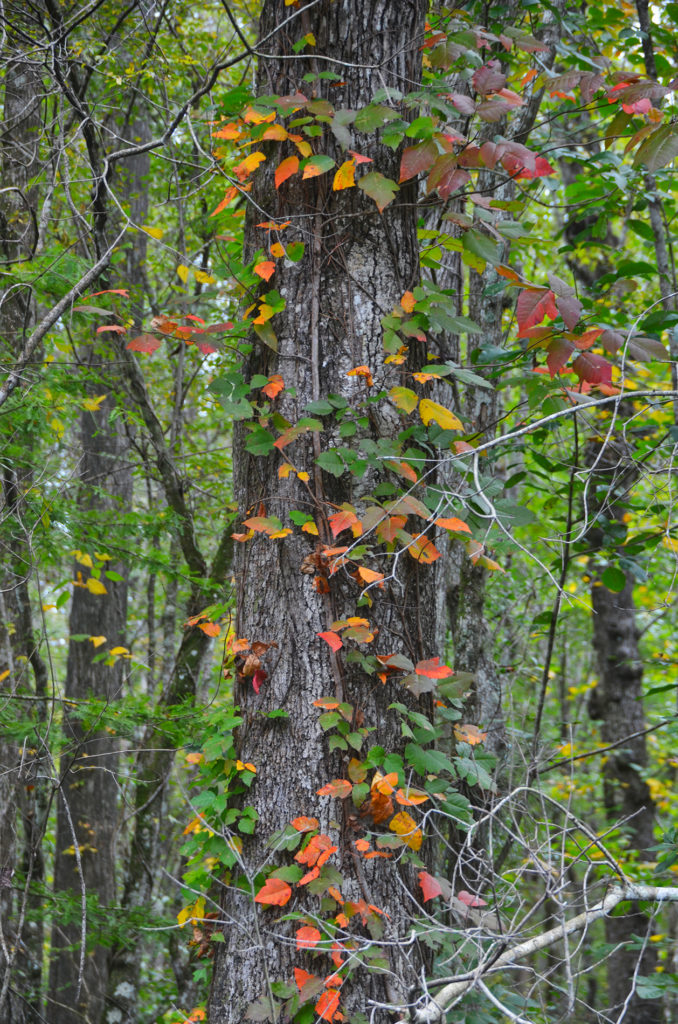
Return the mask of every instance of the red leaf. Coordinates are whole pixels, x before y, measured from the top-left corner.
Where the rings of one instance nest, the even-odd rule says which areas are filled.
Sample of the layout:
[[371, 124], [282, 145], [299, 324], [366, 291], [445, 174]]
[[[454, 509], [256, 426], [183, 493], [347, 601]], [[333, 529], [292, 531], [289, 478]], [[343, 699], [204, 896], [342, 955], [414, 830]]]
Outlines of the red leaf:
[[325, 631], [315, 634], [326, 641], [333, 651], [338, 651], [343, 645], [342, 641], [336, 633], [329, 631]]
[[296, 949], [300, 950], [305, 948], [310, 949], [315, 948], [321, 939], [321, 933], [317, 928], [309, 926], [302, 926], [296, 933]]
[[333, 1021], [338, 1015], [337, 1013], [339, 1005], [339, 991], [334, 989], [329, 989], [323, 992], [315, 1006], [315, 1010], [321, 1020]]
[[430, 139], [407, 148], [403, 151], [400, 168], [399, 181], [404, 182], [430, 169], [438, 157], [438, 149], [436, 143]]
[[106, 289], [106, 290], [95, 292], [97, 293], [90, 293], [87, 298], [100, 296], [106, 294], [114, 294], [123, 296], [129, 298], [129, 289]]
[[353, 510], [342, 509], [328, 518], [328, 522], [334, 539], [342, 532], [347, 529], [357, 526], [359, 529], [357, 533], [354, 530], [354, 536], [359, 536], [362, 532], [362, 524]]
[[96, 334], [100, 334], [106, 332], [118, 333], [119, 334], [126, 333], [127, 329], [123, 326], [119, 325], [105, 325], [97, 328]]
[[522, 291], [517, 301], [516, 310], [519, 332], [521, 333], [528, 328], [540, 323], [548, 316], [552, 319], [556, 317], [558, 312], [555, 302], [554, 293], [548, 289], [527, 289]]
[[204, 355], [208, 355], [218, 351], [217, 347], [207, 342], [197, 342], [196, 345], [199, 351]]
[[545, 158], [537, 156], [535, 162], [534, 169], [524, 168], [516, 175], [516, 179], [532, 179], [543, 176], [549, 176], [555, 174], [555, 170]]
[[267, 674], [264, 669], [259, 668], [254, 674], [252, 678], [252, 682], [253, 688], [255, 693], [258, 694], [261, 686], [267, 677]]
[[349, 781], [342, 779], [335, 779], [317, 791], [317, 795], [327, 795], [339, 798], [345, 798], [349, 796], [352, 790], [352, 785]]
[[423, 894], [423, 902], [426, 902], [442, 894], [442, 888], [436, 878], [425, 871], [420, 871], [418, 875]]
[[438, 656], [424, 661], [420, 661], [415, 667], [415, 673], [434, 679], [450, 678], [454, 673], [447, 665], [440, 665]]
[[574, 348], [572, 344], [564, 339], [560, 338], [551, 342], [548, 347], [547, 364], [550, 374], [552, 378], [566, 365]]
[[487, 904], [481, 897], [476, 896], [465, 890], [462, 890], [457, 893], [457, 897], [461, 902], [470, 907], [477, 907], [486, 906]]
[[280, 878], [268, 878], [255, 897], [255, 901], [264, 905], [271, 905], [284, 906], [289, 900], [292, 894], [292, 890], [290, 886]]
[[611, 373], [612, 367], [610, 363], [601, 356], [588, 352], [584, 352], [575, 359], [572, 365], [572, 370], [576, 373], [580, 380], [593, 384], [611, 384]]
[[583, 307], [580, 301], [573, 296], [560, 296], [555, 300], [557, 308], [568, 330], [572, 331], [579, 321]]
[[141, 334], [127, 343], [126, 349], [133, 351], [141, 352], [150, 354], [158, 349], [161, 344], [161, 340], [150, 334]]

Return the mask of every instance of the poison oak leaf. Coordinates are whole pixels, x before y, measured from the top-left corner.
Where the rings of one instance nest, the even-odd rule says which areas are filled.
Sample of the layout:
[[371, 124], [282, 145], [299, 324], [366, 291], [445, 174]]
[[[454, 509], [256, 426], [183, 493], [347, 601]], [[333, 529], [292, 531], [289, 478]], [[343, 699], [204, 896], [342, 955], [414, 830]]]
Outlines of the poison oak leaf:
[[441, 679], [448, 678], [454, 675], [453, 670], [446, 665], [441, 665], [438, 656], [415, 664], [415, 673], [434, 679]]
[[292, 894], [292, 890], [290, 886], [280, 878], [268, 878], [264, 885], [259, 891], [255, 897], [255, 902], [265, 905], [271, 905], [284, 906], [289, 900]]
[[340, 998], [338, 990], [333, 989], [329, 989], [323, 992], [315, 1006], [315, 1010], [318, 1016], [321, 1020], [332, 1021], [339, 1018], [338, 1010]]
[[298, 888], [304, 886], [312, 881], [318, 877], [320, 872], [318, 866], [314, 867], [301, 878], [297, 884]]
[[389, 824], [389, 829], [402, 838], [406, 845], [416, 852], [421, 848], [423, 838], [423, 834], [412, 817], [406, 811], [402, 811], [395, 815]]
[[319, 868], [328, 860], [332, 853], [337, 851], [338, 847], [332, 844], [330, 837], [324, 834], [314, 835], [304, 849], [296, 853], [294, 859], [299, 863], [311, 867], [317, 866]]
[[317, 819], [313, 817], [303, 816], [299, 816], [291, 821], [291, 825], [299, 832], [305, 832], [312, 831], [319, 827], [319, 823]]
[[270, 260], [259, 263], [253, 267], [255, 273], [263, 279], [267, 281], [269, 280], [275, 271], [275, 262]]
[[296, 946], [297, 950], [315, 948], [321, 940], [321, 933], [317, 928], [310, 926], [302, 926], [296, 933]]
[[294, 973], [295, 981], [300, 992], [308, 982], [316, 980], [317, 976], [308, 972], [301, 968], [295, 966]]
[[452, 532], [460, 532], [471, 533], [469, 526], [459, 518], [455, 517], [446, 518], [442, 517], [435, 520], [435, 525], [439, 526]]
[[335, 779], [317, 791], [317, 795], [326, 795], [342, 799], [348, 797], [352, 791], [352, 785], [349, 781], [342, 779]]
[[418, 875], [423, 894], [423, 902], [426, 902], [442, 894], [442, 888], [436, 878], [425, 871], [420, 871]]
[[336, 653], [343, 645], [341, 638], [336, 633], [329, 631], [325, 631], [315, 634], [324, 640]]
[[299, 159], [295, 156], [291, 156], [282, 161], [275, 172], [275, 184], [277, 190], [286, 180], [298, 171], [299, 165]]

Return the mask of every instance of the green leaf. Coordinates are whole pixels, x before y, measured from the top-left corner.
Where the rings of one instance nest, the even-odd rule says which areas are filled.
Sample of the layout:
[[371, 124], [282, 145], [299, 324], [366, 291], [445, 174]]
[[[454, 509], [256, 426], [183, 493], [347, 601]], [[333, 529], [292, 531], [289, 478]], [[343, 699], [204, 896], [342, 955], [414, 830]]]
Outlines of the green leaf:
[[416, 408], [419, 400], [418, 396], [414, 391], [406, 387], [400, 386], [393, 386], [389, 392], [389, 396], [394, 404], [400, 409], [409, 414]]
[[354, 123], [357, 131], [368, 133], [399, 117], [398, 113], [391, 108], [380, 104], [371, 104], [361, 109], [356, 115]]
[[358, 187], [374, 200], [379, 211], [382, 212], [393, 200], [399, 188], [396, 182], [386, 177], [378, 172], [370, 172], [358, 180]]
[[495, 265], [500, 262], [499, 247], [486, 236], [478, 231], [472, 229], [465, 232], [462, 238], [462, 244], [464, 249], [470, 252], [486, 262]]
[[345, 472], [345, 467], [341, 458], [336, 449], [331, 449], [321, 453], [316, 462], [323, 470], [338, 478]]
[[624, 588], [626, 583], [626, 577], [624, 572], [616, 566], [608, 566], [603, 572], [601, 576], [601, 580], [604, 586], [612, 592], [617, 593], [621, 592]]
[[270, 453], [274, 448], [274, 437], [269, 431], [255, 423], [245, 441], [245, 447], [247, 451], [256, 456], [264, 456]]

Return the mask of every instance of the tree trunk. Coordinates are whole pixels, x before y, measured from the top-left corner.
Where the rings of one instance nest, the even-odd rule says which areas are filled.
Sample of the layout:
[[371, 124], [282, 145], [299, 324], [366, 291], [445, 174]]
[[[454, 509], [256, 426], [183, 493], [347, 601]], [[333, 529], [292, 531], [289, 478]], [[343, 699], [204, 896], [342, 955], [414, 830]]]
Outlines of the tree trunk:
[[[274, 645], [261, 659], [268, 675], [256, 694], [248, 677], [237, 688], [243, 723], [237, 735], [238, 757], [257, 766], [257, 776], [247, 799], [258, 815], [255, 835], [244, 839], [242, 862], [246, 875], [223, 894], [224, 942], [216, 944], [210, 1007], [211, 1024], [241, 1024], [249, 1004], [261, 996], [271, 1020], [278, 1014], [269, 984], [292, 980], [294, 965], [331, 975], [332, 961], [294, 952], [294, 924], [282, 924], [274, 908], [259, 908], [252, 900], [252, 881], [266, 865], [289, 863], [289, 855], [271, 852], [270, 836], [298, 815], [313, 814], [339, 851], [329, 861], [340, 870], [342, 899], [376, 905], [387, 917], [368, 911], [365, 919], [375, 932], [384, 929], [385, 972], [366, 971], [356, 954], [356, 969], [341, 989], [342, 1013], [365, 1012], [377, 1023], [391, 1016], [369, 1002], [402, 1002], [422, 967], [419, 951], [403, 941], [410, 929], [417, 875], [379, 858], [361, 862], [354, 845], [355, 821], [350, 803], [316, 796], [317, 790], [334, 777], [346, 777], [349, 754], [332, 753], [312, 702], [328, 695], [353, 706], [353, 728], [370, 727], [369, 741], [397, 754], [405, 749], [399, 719], [388, 707], [394, 700], [430, 713], [429, 698], [413, 698], [397, 682], [380, 683], [333, 652], [317, 634], [354, 612], [362, 586], [341, 571], [330, 577], [328, 594], [317, 591], [301, 564], [319, 557], [321, 543], [328, 540], [327, 515], [349, 500], [360, 510], [361, 496], [378, 482], [377, 472], [360, 480], [331, 477], [313, 464], [321, 449], [320, 432], [263, 458], [247, 454], [245, 430], [239, 429], [234, 445], [235, 489], [241, 514], [278, 515], [285, 524], [291, 508], [315, 513], [321, 542], [295, 531], [282, 542], [259, 536], [236, 547], [237, 637]], [[265, 164], [254, 184], [247, 238], [247, 258], [262, 245], [261, 210], [277, 221], [297, 219], [306, 248], [304, 260], [279, 272], [271, 282], [286, 299], [286, 310], [272, 321], [278, 338], [277, 352], [256, 346], [245, 367], [245, 380], [255, 373], [281, 373], [287, 390], [278, 398], [277, 409], [291, 424], [304, 415], [306, 405], [331, 393], [354, 404], [368, 393], [361, 378], [346, 376], [353, 367], [365, 364], [378, 374], [380, 388], [401, 382], [397, 366], [383, 364], [381, 318], [418, 279], [415, 188], [402, 187], [395, 202], [381, 216], [358, 188], [335, 193], [319, 178], [273, 187], [273, 170], [284, 151]], [[425, 5], [394, 0], [321, 0], [301, 22], [316, 38], [316, 52], [339, 60], [343, 80], [330, 91], [333, 107], [362, 108], [385, 82], [406, 92], [419, 80]], [[369, 653], [401, 652], [417, 660], [435, 654], [436, 625], [431, 570], [405, 555], [383, 591], [372, 589], [373, 606], [359, 610], [380, 633]], [[293, 41], [283, 29], [265, 44], [275, 55], [259, 59], [259, 92], [289, 94], [304, 86], [302, 75], [316, 69], [316, 59], [278, 60]], [[384, 174], [397, 180], [399, 157], [368, 136], [361, 136], [357, 148]], [[395, 436], [399, 429], [397, 416], [372, 405], [367, 437]], [[282, 0], [265, 2], [259, 30], [263, 39], [284, 21], [288, 10]], [[300, 887], [287, 909], [318, 915], [320, 902]], [[292, 474], [281, 482], [277, 473], [282, 460], [311, 475], [310, 490]], [[366, 942], [359, 914], [347, 925], [358, 944]], [[340, 163], [346, 158], [332, 142], [328, 151]], [[326, 894], [323, 908], [342, 909]], [[279, 708], [286, 717], [268, 717]]]
[[[12, 1024], [34, 1019], [39, 1010], [43, 936], [39, 904], [31, 890], [43, 875], [42, 830], [46, 809], [45, 786], [36, 779], [41, 750], [22, 764], [18, 746], [7, 734], [0, 737], [0, 942], [0, 1019]], [[37, 696], [45, 695], [46, 672], [34, 631], [28, 583], [33, 571], [30, 543], [31, 526], [26, 519], [26, 495], [32, 484], [34, 439], [32, 423], [25, 428], [20, 409], [15, 417], [12, 457], [3, 462], [1, 473], [3, 530], [0, 542], [0, 679], [4, 712], [13, 725], [20, 718], [25, 721], [24, 736], [34, 741], [34, 730], [41, 717], [38, 701], [27, 715], [25, 705], [12, 699], [15, 694], [31, 692], [29, 673], [32, 668]], [[10, 31], [8, 42], [16, 48], [4, 71], [3, 133], [0, 154], [3, 178], [0, 200], [0, 260], [3, 266], [31, 259], [37, 243], [37, 188], [33, 180], [40, 170], [40, 154], [42, 89], [38, 66], [23, 50], [14, 29], [26, 27], [21, 16]], [[35, 320], [35, 302], [30, 288], [15, 287], [6, 291], [0, 303], [0, 356], [4, 365], [13, 365]], [[23, 819], [18, 832], [17, 810]]]
[[[96, 659], [98, 648], [88, 639], [70, 640], [65, 685], [66, 706], [63, 725], [66, 745], [61, 762], [54, 873], [54, 891], [67, 907], [54, 921], [49, 981], [48, 1014], [51, 1024], [98, 1024], [102, 1014], [108, 971], [108, 951], [101, 938], [109, 926], [106, 917], [115, 901], [117, 810], [117, 752], [115, 740], [100, 721], [112, 703], [121, 698], [124, 679], [123, 661], [114, 655], [112, 664]], [[110, 419], [116, 405], [109, 396], [96, 412], [85, 412], [80, 420], [82, 453], [79, 500], [81, 512], [92, 517], [97, 527], [128, 509], [131, 499], [131, 475], [126, 460], [126, 448], [121, 419]], [[127, 593], [126, 579], [115, 582], [102, 575], [105, 592], [100, 592], [86, 563], [108, 552], [83, 551], [74, 564], [75, 583], [69, 626], [71, 636], [104, 638], [107, 650], [124, 645]], [[125, 567], [106, 561], [104, 568], [121, 570]], [[91, 702], [102, 702], [98, 712]]]
[[[601, 739], [605, 745], [626, 741], [608, 754], [603, 779], [605, 812], [610, 822], [623, 821], [622, 829], [629, 837], [629, 848], [645, 859], [652, 856], [646, 853], [653, 844], [655, 806], [642, 773], [648, 761], [646, 744], [642, 684], [643, 670], [639, 647], [632, 579], [629, 574], [621, 592], [613, 592], [604, 585], [599, 567], [592, 572], [593, 643], [598, 667], [598, 684], [592, 692], [590, 706], [591, 716], [601, 720]], [[604, 448], [597, 442], [589, 442], [586, 461], [593, 466], [591, 477], [594, 511], [598, 518], [588, 535], [594, 550], [603, 546], [605, 525], [620, 528], [623, 522], [622, 498], [635, 479], [636, 471], [622, 440], [610, 440]], [[620, 946], [609, 958], [607, 976], [609, 1005], [618, 1012], [628, 998], [634, 973], [652, 975], [657, 961], [655, 948], [648, 944], [640, 960], [632, 937], [646, 935], [651, 926], [647, 917], [635, 905], [629, 914], [606, 918], [606, 940]], [[629, 1001], [624, 1018], [626, 1024], [657, 1024], [661, 1019], [661, 1001], [638, 998], [635, 994]]]

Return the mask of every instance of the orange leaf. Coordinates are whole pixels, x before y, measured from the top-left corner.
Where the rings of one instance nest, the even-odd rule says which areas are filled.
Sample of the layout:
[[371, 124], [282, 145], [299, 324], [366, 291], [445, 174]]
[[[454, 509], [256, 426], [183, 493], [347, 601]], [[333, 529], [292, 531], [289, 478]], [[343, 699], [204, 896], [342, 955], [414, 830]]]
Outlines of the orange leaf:
[[199, 623], [198, 626], [205, 634], [211, 637], [215, 637], [219, 635], [221, 631], [220, 625], [212, 622], [206, 622], [204, 623]]
[[288, 138], [288, 133], [284, 126], [279, 124], [273, 124], [266, 128], [266, 129], [261, 137], [264, 140], [283, 141]]
[[315, 634], [326, 641], [333, 651], [338, 651], [343, 645], [342, 641], [336, 633], [329, 631], [325, 631]]
[[302, 877], [297, 884], [298, 887], [306, 885], [319, 876], [319, 867], [314, 867]]
[[357, 570], [357, 574], [364, 583], [368, 584], [384, 580], [384, 574], [378, 572], [361, 566]]
[[329, 989], [322, 993], [318, 1001], [315, 1005], [315, 1010], [321, 1020], [333, 1021], [338, 1018], [339, 996], [339, 991], [334, 989]]
[[268, 378], [268, 382], [262, 389], [263, 393], [267, 395], [270, 399], [274, 399], [284, 388], [284, 381], [281, 375], [276, 374]]
[[358, 851], [362, 853], [368, 851], [370, 848], [370, 843], [364, 839], [360, 839], [355, 841], [355, 846]]
[[371, 788], [376, 790], [381, 794], [389, 796], [394, 790], [398, 782], [398, 772], [392, 772], [383, 777], [378, 771], [375, 775]]
[[269, 280], [275, 271], [275, 265], [274, 261], [268, 260], [259, 263], [253, 268], [255, 273], [263, 279], [267, 281]]
[[257, 151], [250, 154], [235, 167], [235, 174], [241, 182], [252, 173], [257, 168], [260, 163], [266, 159], [265, 154], [259, 151]]
[[413, 558], [423, 564], [430, 564], [440, 556], [440, 553], [430, 540], [429, 541], [423, 533], [414, 537], [411, 544], [408, 547], [408, 551]]
[[294, 972], [295, 981], [300, 991], [302, 990], [305, 984], [312, 980], [316, 980], [316, 975], [313, 974], [306, 971], [301, 968], [295, 967]]
[[316, 866], [321, 867], [333, 852], [335, 852], [338, 848], [332, 844], [331, 838], [324, 834], [320, 834], [313, 837], [304, 849], [296, 853], [294, 858], [298, 863], [306, 865], [310, 867]]
[[356, 164], [360, 164], [374, 161], [370, 158], [352, 150], [348, 150], [349, 154], [355, 159]]
[[430, 799], [429, 795], [422, 791], [409, 787], [397, 789], [396, 800], [401, 806], [412, 806], [424, 803]]
[[338, 169], [335, 174], [333, 182], [333, 190], [337, 191], [346, 189], [355, 186], [355, 174], [356, 164], [354, 160], [347, 160]]
[[305, 832], [312, 831], [319, 827], [319, 823], [316, 818], [307, 816], [299, 816], [291, 821], [291, 825], [299, 832]]
[[423, 903], [442, 894], [442, 888], [436, 878], [435, 878], [425, 871], [420, 871], [418, 875], [423, 894]]
[[344, 902], [338, 889], [333, 886], [329, 886], [327, 892], [338, 904], [343, 905]]
[[280, 878], [268, 878], [262, 888], [255, 897], [255, 902], [267, 905], [271, 905], [284, 906], [289, 900], [292, 894], [292, 890], [290, 886]]
[[463, 724], [454, 728], [454, 733], [457, 740], [464, 742], [472, 746], [483, 743], [487, 736], [487, 732], [483, 732], [476, 726], [472, 724]]
[[364, 365], [360, 365], [349, 370], [346, 374], [348, 376], [360, 376], [365, 378], [368, 387], [372, 387], [374, 382], [373, 378], [368, 366]]
[[405, 312], [410, 313], [414, 310], [416, 303], [415, 297], [411, 291], [406, 291], [403, 295], [400, 301], [401, 305]]
[[[328, 522], [334, 539], [342, 532], [347, 529], [351, 528], [355, 536], [361, 536], [363, 528], [355, 512], [348, 509], [342, 509], [328, 518]], [[358, 533], [352, 528], [359, 526]]]
[[465, 532], [470, 534], [471, 530], [465, 522], [456, 517], [452, 517], [448, 518], [439, 518], [435, 520], [435, 524], [453, 532]]
[[352, 790], [352, 785], [348, 780], [340, 779], [335, 779], [317, 791], [317, 795], [327, 795], [343, 799], [349, 796]]
[[295, 156], [291, 156], [282, 161], [276, 170], [275, 175], [275, 185], [278, 189], [281, 184], [298, 171], [299, 165], [299, 159]]
[[446, 665], [440, 665], [440, 659], [437, 657], [424, 661], [420, 661], [415, 667], [415, 673], [434, 679], [442, 679], [451, 677], [455, 673]]
[[296, 933], [296, 946], [297, 950], [308, 948], [310, 949], [315, 947], [321, 939], [321, 933], [317, 928], [309, 926], [302, 926]]
[[277, 259], [281, 258], [285, 255], [285, 251], [284, 247], [281, 243], [278, 242], [271, 244], [270, 249], [271, 254]]

